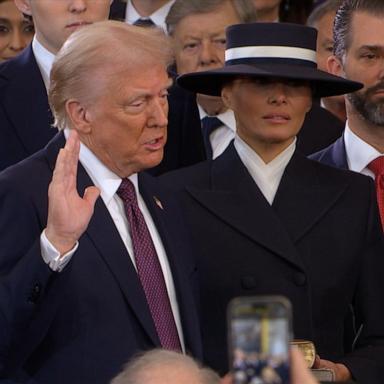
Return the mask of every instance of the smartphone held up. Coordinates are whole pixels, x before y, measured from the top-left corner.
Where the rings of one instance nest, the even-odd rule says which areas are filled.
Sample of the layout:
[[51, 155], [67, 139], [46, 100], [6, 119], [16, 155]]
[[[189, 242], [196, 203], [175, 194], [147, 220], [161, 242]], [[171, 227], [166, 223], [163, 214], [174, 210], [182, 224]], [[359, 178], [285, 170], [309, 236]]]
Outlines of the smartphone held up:
[[292, 319], [290, 302], [282, 296], [254, 296], [252, 297], [241, 297], [233, 299], [228, 306], [228, 340], [231, 368], [234, 384], [290, 384], [289, 354], [292, 331], [291, 319]]

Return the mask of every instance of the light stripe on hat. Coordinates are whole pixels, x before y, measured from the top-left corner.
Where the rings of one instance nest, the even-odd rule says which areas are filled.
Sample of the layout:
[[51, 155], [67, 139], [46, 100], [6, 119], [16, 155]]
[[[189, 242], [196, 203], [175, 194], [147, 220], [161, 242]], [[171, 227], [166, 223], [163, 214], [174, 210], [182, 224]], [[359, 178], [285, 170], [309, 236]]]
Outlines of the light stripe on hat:
[[225, 52], [225, 61], [240, 59], [255, 58], [280, 58], [306, 60], [316, 63], [316, 51], [309, 49], [296, 47], [278, 46], [246, 46], [242, 47], [238, 47], [227, 49]]

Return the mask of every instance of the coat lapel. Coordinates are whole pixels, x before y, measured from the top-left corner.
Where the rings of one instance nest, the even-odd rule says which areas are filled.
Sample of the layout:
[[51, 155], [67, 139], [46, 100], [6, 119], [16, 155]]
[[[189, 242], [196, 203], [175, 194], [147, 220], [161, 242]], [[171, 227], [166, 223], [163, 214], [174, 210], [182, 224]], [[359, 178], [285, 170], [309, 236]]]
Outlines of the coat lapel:
[[280, 256], [296, 266], [303, 269], [301, 260], [291, 240], [280, 219], [266, 200], [239, 158], [233, 144], [224, 152], [224, 154], [212, 163], [211, 176], [211, 185], [209, 189], [200, 189], [187, 187], [187, 191], [203, 206], [235, 229], [259, 244]]
[[329, 178], [321, 176], [321, 169], [322, 165], [308, 159], [295, 152], [284, 173], [273, 203], [273, 207], [287, 230], [293, 242], [299, 241], [326, 213], [342, 195], [347, 186], [346, 184], [341, 184], [336, 180], [329, 180]]
[[28, 153], [31, 154], [44, 147], [57, 132], [57, 130], [51, 127], [53, 120], [48, 102], [47, 93], [42, 77], [30, 45], [20, 56], [13, 60], [10, 66], [3, 70], [1, 75], [0, 88], [3, 90], [0, 97], [1, 103], [5, 113], [11, 122], [21, 142]]
[[[94, 213], [86, 231], [83, 236], [87, 236], [93, 244], [106, 264], [107, 267], [116, 279], [127, 302], [133, 311], [146, 332], [154, 344], [159, 346], [160, 344], [147, 303], [144, 292], [128, 253], [123, 243], [112, 219], [103, 201], [100, 197], [96, 202]], [[65, 139], [63, 133], [59, 133], [50, 144], [47, 148], [47, 155], [51, 167], [53, 170], [59, 148], [65, 145]], [[82, 196], [85, 189], [93, 183], [83, 167], [79, 163], [77, 179], [77, 187], [80, 195]]]

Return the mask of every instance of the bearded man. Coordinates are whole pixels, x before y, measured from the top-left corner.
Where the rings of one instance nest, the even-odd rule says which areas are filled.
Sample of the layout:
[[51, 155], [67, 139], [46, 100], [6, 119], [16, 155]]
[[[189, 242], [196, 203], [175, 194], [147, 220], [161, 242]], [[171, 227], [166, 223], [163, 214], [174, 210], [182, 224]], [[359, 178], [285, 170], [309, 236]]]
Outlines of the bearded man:
[[334, 53], [328, 60], [328, 68], [331, 73], [340, 75], [348, 79], [364, 83], [364, 88], [356, 92], [346, 95], [346, 106], [347, 120], [344, 135], [329, 147], [311, 156], [311, 158], [336, 167], [348, 169], [370, 176], [375, 179], [379, 206], [382, 222], [384, 224], [384, 190], [381, 186], [380, 179], [384, 171], [384, 42], [384, 3], [380, 0], [344, 0], [335, 17], [334, 34]]

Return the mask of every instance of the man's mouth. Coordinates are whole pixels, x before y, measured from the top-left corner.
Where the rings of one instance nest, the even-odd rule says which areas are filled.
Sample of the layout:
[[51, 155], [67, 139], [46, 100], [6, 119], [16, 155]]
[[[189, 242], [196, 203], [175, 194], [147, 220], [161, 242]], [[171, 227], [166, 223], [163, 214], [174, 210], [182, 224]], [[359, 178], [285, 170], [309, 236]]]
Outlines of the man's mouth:
[[84, 21], [77, 21], [79, 22], [74, 22], [70, 24], [66, 25], [66, 28], [76, 28], [84, 26], [91, 24], [90, 22]]

